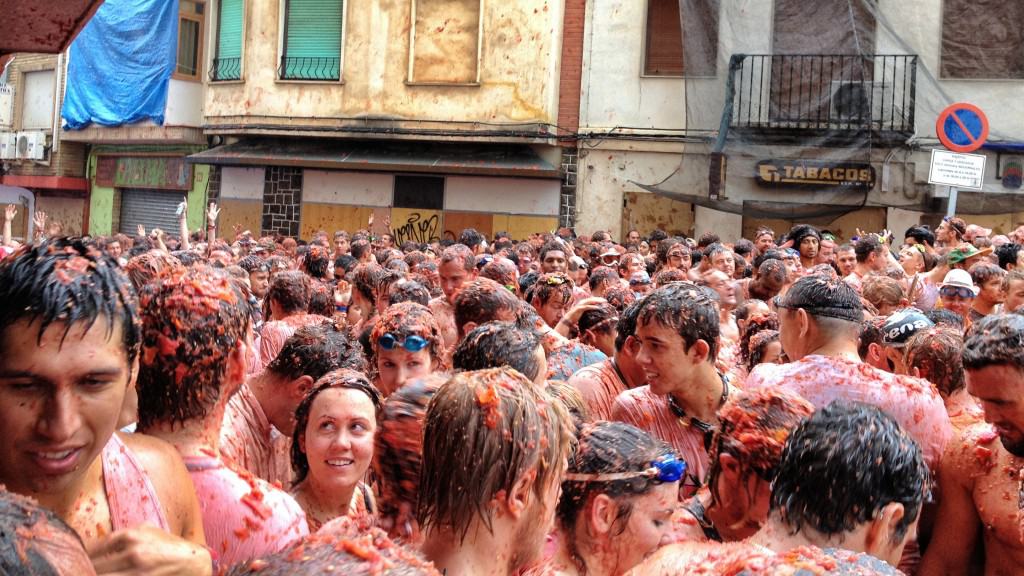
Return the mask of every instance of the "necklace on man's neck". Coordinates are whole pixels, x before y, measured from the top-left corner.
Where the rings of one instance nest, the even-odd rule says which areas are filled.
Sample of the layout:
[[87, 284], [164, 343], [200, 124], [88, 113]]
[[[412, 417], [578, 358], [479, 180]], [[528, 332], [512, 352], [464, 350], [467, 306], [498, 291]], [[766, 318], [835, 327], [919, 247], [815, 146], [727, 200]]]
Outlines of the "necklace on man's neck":
[[[709, 423], [692, 416], [688, 416], [684, 410], [670, 393], [668, 396], [668, 405], [671, 411], [679, 420], [681, 424], [687, 427], [692, 426], [701, 431], [704, 435], [705, 448], [710, 450], [710, 445], [715, 427], [714, 423]], [[723, 373], [717, 373], [722, 382], [722, 393], [719, 399], [717, 408], [720, 408], [728, 400], [729, 390], [728, 378]]]

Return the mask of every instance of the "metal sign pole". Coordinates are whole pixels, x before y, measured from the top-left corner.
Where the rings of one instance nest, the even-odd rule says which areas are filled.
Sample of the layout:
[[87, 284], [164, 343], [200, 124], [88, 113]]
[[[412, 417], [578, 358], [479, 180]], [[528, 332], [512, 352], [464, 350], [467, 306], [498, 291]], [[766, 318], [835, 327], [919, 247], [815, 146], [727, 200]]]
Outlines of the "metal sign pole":
[[951, 217], [955, 216], [956, 207], [957, 203], [958, 189], [954, 186], [949, 186], [949, 195], [947, 213], [947, 217]]

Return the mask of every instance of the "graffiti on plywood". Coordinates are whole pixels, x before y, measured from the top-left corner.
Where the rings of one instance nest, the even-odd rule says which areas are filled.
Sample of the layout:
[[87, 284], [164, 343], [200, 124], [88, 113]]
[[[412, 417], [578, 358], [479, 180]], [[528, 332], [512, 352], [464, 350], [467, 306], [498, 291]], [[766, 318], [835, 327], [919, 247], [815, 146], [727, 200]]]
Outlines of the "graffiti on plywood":
[[392, 235], [396, 246], [401, 246], [404, 242], [427, 243], [439, 241], [440, 218], [438, 213], [433, 214], [417, 212], [412, 212], [407, 215], [405, 223], [392, 229]]

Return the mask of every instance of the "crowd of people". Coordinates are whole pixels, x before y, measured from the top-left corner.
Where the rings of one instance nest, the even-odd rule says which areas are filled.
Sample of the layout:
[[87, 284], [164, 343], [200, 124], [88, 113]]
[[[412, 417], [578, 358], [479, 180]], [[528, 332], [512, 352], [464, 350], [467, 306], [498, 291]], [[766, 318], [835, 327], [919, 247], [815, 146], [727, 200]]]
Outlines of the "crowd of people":
[[183, 213], [177, 237], [158, 230], [101, 237], [62, 237], [53, 228], [21, 244], [10, 235], [17, 208], [6, 209], [0, 287], [0, 572], [21, 574], [424, 574], [518, 576], [881, 574], [997, 576], [1022, 573], [1024, 551], [1024, 226], [1008, 238], [950, 216], [935, 228], [915, 225], [902, 235], [859, 231], [845, 244], [829, 231], [801, 224], [779, 236], [767, 226], [736, 242], [632, 230], [618, 243], [606, 231], [578, 237], [568, 228], [523, 239], [464, 230], [458, 239], [396, 246], [391, 234], [320, 232], [305, 240], [240, 231], [218, 236], [216, 205], [210, 204], [204, 230], [190, 233]]

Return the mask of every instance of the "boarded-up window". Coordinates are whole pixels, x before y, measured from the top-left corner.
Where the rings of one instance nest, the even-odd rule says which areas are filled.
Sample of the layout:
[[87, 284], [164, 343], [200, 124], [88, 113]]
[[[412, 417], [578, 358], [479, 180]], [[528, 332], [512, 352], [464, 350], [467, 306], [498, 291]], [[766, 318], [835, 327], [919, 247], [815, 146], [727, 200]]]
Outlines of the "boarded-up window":
[[[644, 74], [651, 76], [716, 76], [718, 36], [719, 0], [649, 0], [648, 5], [645, 36]], [[680, 9], [684, 17], [681, 22]], [[681, 25], [685, 21], [685, 31]]]
[[417, 83], [475, 84], [479, 82], [479, 70], [478, 66], [481, 31], [482, 0], [411, 0], [414, 20], [411, 33], [409, 82]]
[[1024, 79], [1024, 2], [999, 0], [943, 0], [941, 63], [940, 68], [942, 77], [968, 79]]
[[55, 74], [54, 70], [44, 70], [24, 73], [24, 88], [22, 122], [22, 129], [47, 129], [52, 127], [54, 107], [54, 88]]

